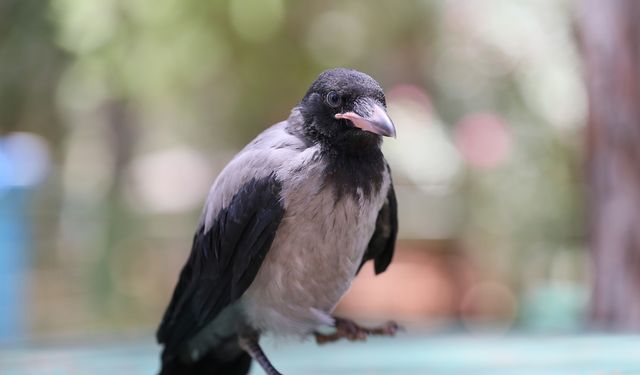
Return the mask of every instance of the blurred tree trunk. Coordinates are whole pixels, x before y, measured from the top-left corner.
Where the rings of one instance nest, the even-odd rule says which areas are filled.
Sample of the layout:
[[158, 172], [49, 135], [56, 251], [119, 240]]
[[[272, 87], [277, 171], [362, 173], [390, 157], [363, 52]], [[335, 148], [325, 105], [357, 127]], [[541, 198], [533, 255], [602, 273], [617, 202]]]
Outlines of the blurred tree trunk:
[[584, 0], [582, 4], [581, 32], [586, 62], [586, 71], [590, 108], [588, 130], [588, 166], [591, 218], [591, 248], [594, 264], [594, 284], [591, 306], [591, 318], [599, 328], [640, 330], [640, 0]]
[[103, 111], [109, 129], [111, 154], [115, 157], [112, 173], [112, 180], [104, 213], [106, 229], [106, 240], [100, 250], [100, 259], [95, 263], [96, 268], [93, 274], [94, 288], [92, 295], [94, 305], [103, 312], [108, 314], [112, 312], [107, 307], [117, 305], [116, 285], [112, 270], [114, 261], [123, 247], [122, 244], [131, 236], [132, 226], [130, 211], [123, 199], [122, 191], [126, 168], [131, 159], [136, 140], [133, 115], [130, 104], [126, 99], [117, 98], [105, 101]]

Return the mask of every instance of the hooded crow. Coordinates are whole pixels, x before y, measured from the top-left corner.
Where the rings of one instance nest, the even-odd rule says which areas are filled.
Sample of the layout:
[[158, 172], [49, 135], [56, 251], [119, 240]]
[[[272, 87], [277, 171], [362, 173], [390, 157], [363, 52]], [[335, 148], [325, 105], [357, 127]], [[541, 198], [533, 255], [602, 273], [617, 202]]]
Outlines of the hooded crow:
[[[259, 336], [265, 333], [303, 337], [313, 334], [319, 344], [339, 339], [361, 340], [372, 334], [393, 335], [398, 327], [392, 322], [370, 330], [348, 320], [332, 316], [332, 311], [366, 261], [373, 260], [376, 274], [385, 271], [392, 259], [397, 231], [397, 205], [389, 167], [380, 149], [383, 136], [395, 137], [396, 130], [386, 111], [385, 97], [381, 86], [368, 75], [354, 70], [339, 68], [325, 71], [313, 83], [299, 105], [293, 109], [288, 119], [265, 130], [250, 143], [224, 168], [211, 187], [193, 242], [191, 253], [181, 273], [171, 300], [157, 332], [157, 341], [163, 345], [161, 374], [248, 374], [252, 357], [269, 374], [278, 374], [259, 346]], [[334, 333], [324, 334], [318, 331], [323, 327], [335, 327]]]

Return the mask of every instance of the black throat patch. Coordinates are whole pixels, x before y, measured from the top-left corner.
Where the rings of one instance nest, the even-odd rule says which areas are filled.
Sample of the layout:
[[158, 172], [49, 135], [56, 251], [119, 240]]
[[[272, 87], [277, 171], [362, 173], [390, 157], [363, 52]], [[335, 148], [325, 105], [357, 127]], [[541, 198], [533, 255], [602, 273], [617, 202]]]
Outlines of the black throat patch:
[[[360, 145], [356, 143], [351, 145], [349, 149], [344, 149], [332, 144], [332, 147], [323, 147], [321, 152], [322, 156], [326, 161], [325, 174], [325, 185], [333, 187], [335, 196], [336, 202], [340, 201], [345, 195], [350, 195], [357, 199], [359, 189], [364, 199], [368, 199], [381, 188], [383, 180], [385, 168], [385, 161], [382, 152], [377, 144]], [[366, 146], [356, 150], [360, 146]]]

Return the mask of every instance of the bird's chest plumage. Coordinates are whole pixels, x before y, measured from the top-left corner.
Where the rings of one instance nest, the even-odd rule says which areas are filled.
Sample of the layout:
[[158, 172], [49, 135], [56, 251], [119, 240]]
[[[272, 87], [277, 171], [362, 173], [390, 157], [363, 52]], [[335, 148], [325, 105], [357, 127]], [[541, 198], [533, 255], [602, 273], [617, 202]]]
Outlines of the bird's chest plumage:
[[375, 227], [377, 215], [384, 201], [389, 185], [389, 176], [385, 173], [381, 187], [364, 195], [363, 189], [356, 189], [354, 194], [336, 194], [335, 187], [324, 179], [323, 166], [319, 163], [299, 172], [297, 178], [290, 178], [283, 188], [285, 214], [273, 244], [254, 281], [243, 297], [243, 303], [250, 322], [258, 329], [287, 334], [305, 334], [321, 325], [333, 323], [329, 314], [349, 287], [356, 273]]

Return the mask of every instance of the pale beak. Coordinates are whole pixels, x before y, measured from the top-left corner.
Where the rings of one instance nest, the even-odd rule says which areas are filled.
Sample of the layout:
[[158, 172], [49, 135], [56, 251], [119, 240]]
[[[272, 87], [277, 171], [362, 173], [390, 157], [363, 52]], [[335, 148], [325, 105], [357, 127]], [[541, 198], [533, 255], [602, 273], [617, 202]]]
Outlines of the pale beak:
[[351, 121], [355, 127], [375, 134], [396, 138], [396, 130], [394, 125], [383, 106], [376, 100], [370, 98], [358, 99], [354, 104], [354, 110], [349, 112], [335, 114], [335, 119], [346, 119]]

